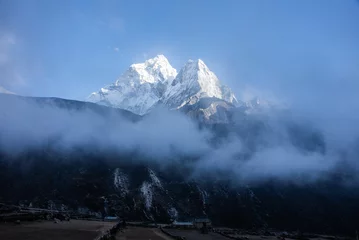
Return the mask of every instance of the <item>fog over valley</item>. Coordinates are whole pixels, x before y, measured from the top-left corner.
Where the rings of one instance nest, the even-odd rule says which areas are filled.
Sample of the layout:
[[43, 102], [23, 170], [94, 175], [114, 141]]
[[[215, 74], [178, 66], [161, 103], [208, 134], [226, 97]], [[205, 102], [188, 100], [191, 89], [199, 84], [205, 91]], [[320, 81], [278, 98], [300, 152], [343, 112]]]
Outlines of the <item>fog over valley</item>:
[[[347, 135], [345, 141], [348, 145], [342, 145], [328, 139], [333, 138], [340, 139], [341, 135], [325, 135], [326, 132], [334, 132], [322, 127], [323, 125], [310, 119], [294, 119], [291, 111], [287, 110], [253, 113], [241, 118], [234, 114], [229, 124], [211, 124], [204, 126], [180, 112], [169, 110], [162, 106], [145, 116], [140, 117], [128, 112], [105, 107], [95, 107], [92, 103], [73, 102], [74, 107], [68, 107], [56, 99], [33, 99], [2, 94], [0, 104], [1, 112], [0, 130], [1, 134], [1, 150], [4, 154], [17, 156], [33, 150], [39, 150], [49, 147], [57, 151], [71, 153], [79, 147], [100, 155], [109, 152], [120, 156], [132, 153], [138, 154], [151, 161], [164, 166], [172, 164], [187, 164], [192, 171], [191, 178], [207, 175], [217, 178], [233, 178], [233, 181], [246, 182], [258, 182], [274, 179], [292, 182], [308, 182], [325, 179], [338, 170], [338, 166], [347, 164], [348, 172], [357, 171], [355, 146], [355, 136]], [[194, 162], [183, 161], [186, 157], [194, 158]], [[226, 136], [222, 136], [221, 126], [225, 128]], [[350, 176], [350, 181], [356, 180], [355, 174]]]

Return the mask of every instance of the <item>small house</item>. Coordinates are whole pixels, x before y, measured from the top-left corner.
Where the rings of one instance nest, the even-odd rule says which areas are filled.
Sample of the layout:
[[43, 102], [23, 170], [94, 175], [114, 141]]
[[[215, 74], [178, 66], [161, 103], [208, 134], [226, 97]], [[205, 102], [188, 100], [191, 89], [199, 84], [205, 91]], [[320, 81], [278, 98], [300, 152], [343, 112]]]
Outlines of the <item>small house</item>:
[[194, 226], [193, 222], [184, 222], [174, 220], [176, 221], [172, 222], [172, 227], [179, 228], [193, 228]]
[[119, 218], [116, 216], [106, 216], [105, 218], [104, 216], [104, 221], [119, 221]]
[[211, 228], [211, 223], [210, 219], [206, 218], [196, 218], [198, 219], [194, 219], [193, 225], [196, 227], [194, 228], [201, 229], [205, 227], [206, 228]]

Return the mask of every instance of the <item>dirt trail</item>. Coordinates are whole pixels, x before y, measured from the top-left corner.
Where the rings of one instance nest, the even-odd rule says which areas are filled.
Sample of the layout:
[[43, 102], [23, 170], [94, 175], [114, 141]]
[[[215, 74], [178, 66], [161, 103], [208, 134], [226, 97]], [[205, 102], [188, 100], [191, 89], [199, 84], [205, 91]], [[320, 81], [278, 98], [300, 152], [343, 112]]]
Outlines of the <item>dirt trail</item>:
[[162, 233], [159, 229], [151, 228], [131, 227], [128, 228], [117, 233], [116, 238], [116, 240], [173, 240]]

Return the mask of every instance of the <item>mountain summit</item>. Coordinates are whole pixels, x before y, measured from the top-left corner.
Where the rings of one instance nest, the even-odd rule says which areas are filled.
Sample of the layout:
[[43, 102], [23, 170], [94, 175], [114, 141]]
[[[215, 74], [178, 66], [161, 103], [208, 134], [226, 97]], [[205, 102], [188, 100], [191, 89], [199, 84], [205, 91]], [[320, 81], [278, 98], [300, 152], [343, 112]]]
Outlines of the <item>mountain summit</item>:
[[192, 105], [204, 98], [210, 98], [225, 101], [236, 106], [238, 102], [231, 89], [221, 84], [217, 77], [205, 64], [202, 60], [189, 60], [180, 71], [178, 75], [176, 69], [173, 68], [165, 56], [159, 55], [151, 59], [147, 60], [143, 63], [132, 64], [128, 70], [114, 83], [101, 89], [97, 92], [92, 93], [87, 99], [87, 101], [96, 103], [112, 107], [125, 109], [137, 114], [142, 115], [146, 114], [159, 103], [163, 103], [172, 109], [179, 109], [187, 105]]
[[170, 88], [168, 88], [163, 97], [163, 102], [167, 105], [174, 108], [180, 108], [187, 104], [192, 105], [197, 102], [202, 98], [216, 98], [224, 100], [230, 103], [237, 104], [237, 99], [229, 88], [221, 84], [216, 75], [211, 71], [209, 69], [202, 60], [199, 59], [195, 61], [189, 60], [181, 70], [175, 79], [172, 83]]
[[177, 71], [171, 66], [166, 57], [162, 55], [159, 55], [154, 58], [148, 60], [143, 63], [132, 64], [126, 72], [120, 76], [118, 80], [114, 83], [101, 89], [97, 92], [92, 93], [87, 99], [87, 101], [96, 103], [107, 106], [129, 110], [136, 114], [143, 115], [149, 112], [160, 100], [163, 94], [166, 90], [168, 86], [177, 75]]

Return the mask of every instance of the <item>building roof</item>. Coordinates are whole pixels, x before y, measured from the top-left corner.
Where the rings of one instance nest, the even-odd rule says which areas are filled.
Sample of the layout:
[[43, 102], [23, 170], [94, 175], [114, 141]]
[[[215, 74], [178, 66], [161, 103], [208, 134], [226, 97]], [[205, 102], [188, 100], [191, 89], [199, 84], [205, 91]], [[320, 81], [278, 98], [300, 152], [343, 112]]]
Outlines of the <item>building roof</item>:
[[171, 224], [181, 226], [191, 226], [194, 224], [191, 222], [181, 222], [175, 221]]
[[197, 218], [199, 219], [195, 219], [194, 222], [211, 222], [210, 219], [206, 218]]

